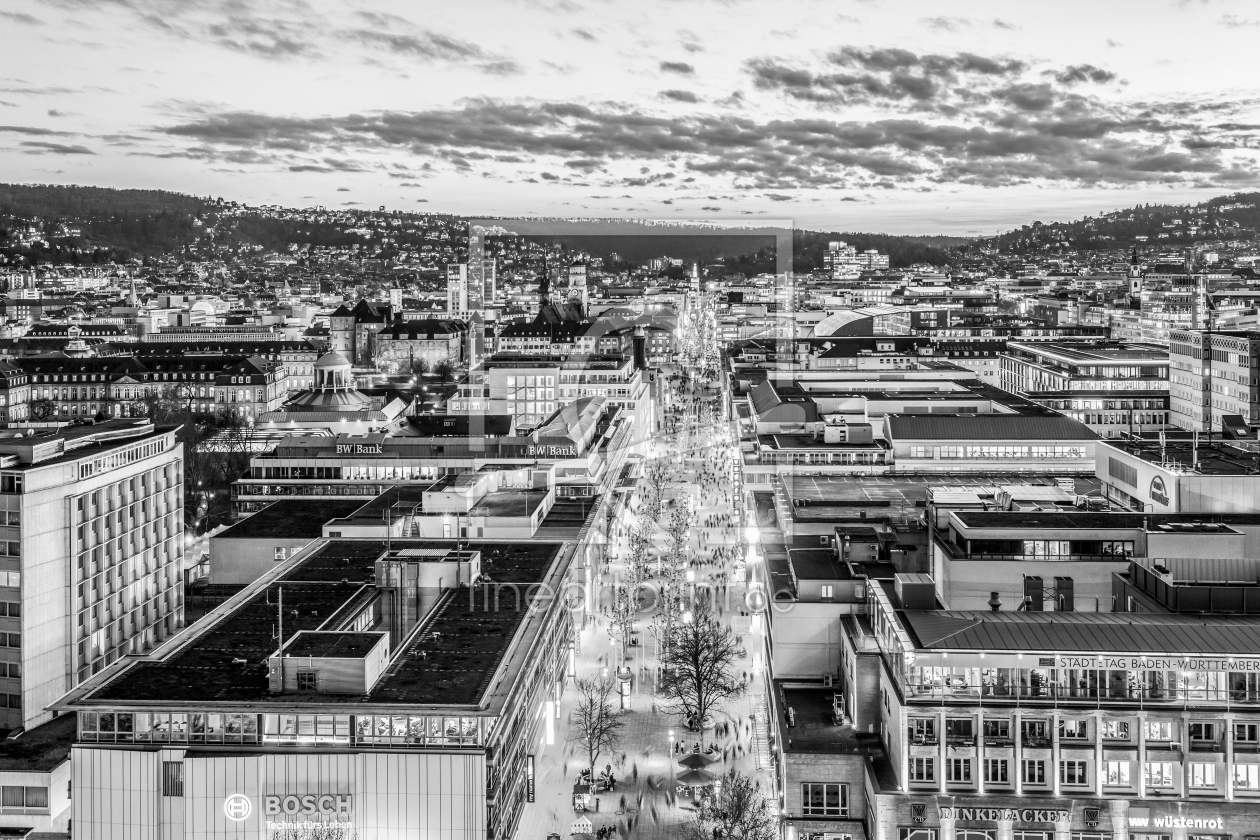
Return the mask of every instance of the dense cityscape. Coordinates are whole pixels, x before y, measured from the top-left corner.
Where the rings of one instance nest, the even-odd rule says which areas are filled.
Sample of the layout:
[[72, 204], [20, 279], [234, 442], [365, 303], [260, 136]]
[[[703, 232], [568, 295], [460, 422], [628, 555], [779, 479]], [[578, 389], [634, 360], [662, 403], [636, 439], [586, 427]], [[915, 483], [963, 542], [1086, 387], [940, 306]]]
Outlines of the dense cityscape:
[[1132, 208], [1073, 223], [1033, 224], [992, 239], [950, 241], [701, 225], [668, 230], [556, 218], [541, 233], [524, 222], [396, 212], [298, 210], [135, 191], [6, 186], [3, 220], [0, 488], [6, 531], [2, 823], [33, 836], [489, 837], [894, 838], [905, 840], [1216, 839], [1252, 830], [1260, 794], [1260, 560], [1260, 426], [1254, 194], [1230, 194], [1191, 206]]
[[1013, 3], [996, 0], [469, 0], [456, 4], [393, 0], [5, 0], [0, 3], [0, 630], [0, 840], [1260, 840], [1260, 95], [1259, 11], [1248, 0]]

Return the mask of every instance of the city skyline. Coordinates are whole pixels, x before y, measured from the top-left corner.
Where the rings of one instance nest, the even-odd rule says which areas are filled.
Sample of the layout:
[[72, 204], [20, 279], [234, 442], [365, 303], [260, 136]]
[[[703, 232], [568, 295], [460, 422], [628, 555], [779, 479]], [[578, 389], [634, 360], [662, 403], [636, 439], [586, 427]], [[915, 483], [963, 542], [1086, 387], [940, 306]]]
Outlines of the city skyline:
[[453, 8], [289, 2], [259, 8], [238, 2], [173, 3], [131, 0], [99, 4], [54, 0], [13, 3], [0, 13], [9, 40], [0, 87], [0, 157], [9, 181], [168, 189], [264, 204], [428, 210], [461, 214], [736, 219], [789, 217], [802, 227], [981, 236], [1039, 219], [1065, 219], [1145, 202], [1189, 202], [1257, 186], [1255, 60], [1245, 53], [1260, 17], [1240, 3], [1064, 4], [1035, 10], [994, 3], [661, 3], [624, 8], [602, 3], [493, 3]]

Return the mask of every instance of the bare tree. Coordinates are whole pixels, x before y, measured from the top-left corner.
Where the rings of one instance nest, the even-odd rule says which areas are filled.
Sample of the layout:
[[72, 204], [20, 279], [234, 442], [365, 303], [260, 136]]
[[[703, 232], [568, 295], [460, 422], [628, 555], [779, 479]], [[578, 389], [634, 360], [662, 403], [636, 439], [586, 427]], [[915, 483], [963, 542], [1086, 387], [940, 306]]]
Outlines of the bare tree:
[[643, 477], [647, 484], [648, 496], [646, 512], [650, 519], [655, 519], [661, 511], [664, 499], [664, 494], [669, 485], [673, 480], [673, 470], [663, 457], [650, 462], [645, 469]]
[[734, 768], [721, 776], [716, 794], [702, 801], [691, 821], [684, 824], [682, 837], [686, 840], [712, 840], [717, 837], [726, 840], [774, 840], [779, 837], [778, 821], [771, 812], [769, 800], [761, 791], [759, 783]]
[[633, 530], [628, 534], [627, 571], [627, 580], [633, 580], [635, 584], [641, 583], [648, 578], [650, 570], [649, 561], [649, 549], [651, 545], [651, 523], [645, 519], [640, 519]]
[[679, 561], [685, 552], [688, 545], [690, 530], [695, 521], [689, 503], [680, 503], [672, 511], [664, 529], [669, 542], [671, 566], [677, 567]]
[[609, 635], [619, 642], [620, 650], [619, 667], [624, 663], [628, 652], [630, 638], [639, 611], [638, 596], [638, 584], [623, 580], [612, 591], [612, 603], [609, 610]]
[[595, 772], [595, 762], [601, 754], [615, 752], [619, 748], [624, 724], [619, 703], [614, 704], [614, 699], [618, 692], [618, 684], [616, 678], [603, 674], [594, 677], [575, 680], [575, 686], [578, 692], [577, 703], [570, 715], [571, 740], [585, 752], [593, 779]]
[[335, 821], [315, 821], [311, 820], [294, 824], [288, 823], [295, 826], [270, 832], [273, 840], [358, 840], [358, 833], [351, 823]]
[[36, 421], [44, 421], [55, 419], [57, 415], [57, 405], [53, 400], [46, 398], [38, 398], [31, 401], [29, 410], [31, 418]]
[[703, 733], [704, 721], [727, 701], [741, 695], [744, 685], [735, 673], [735, 665], [746, 653], [737, 635], [713, 614], [712, 608], [706, 599], [697, 599], [693, 605], [693, 615], [675, 626], [670, 643], [662, 655], [663, 672], [657, 691], [665, 698], [664, 710], [694, 719]]
[[445, 384], [451, 381], [454, 377], [458, 369], [457, 365], [449, 356], [436, 362], [433, 366], [433, 373], [438, 376], [441, 383]]

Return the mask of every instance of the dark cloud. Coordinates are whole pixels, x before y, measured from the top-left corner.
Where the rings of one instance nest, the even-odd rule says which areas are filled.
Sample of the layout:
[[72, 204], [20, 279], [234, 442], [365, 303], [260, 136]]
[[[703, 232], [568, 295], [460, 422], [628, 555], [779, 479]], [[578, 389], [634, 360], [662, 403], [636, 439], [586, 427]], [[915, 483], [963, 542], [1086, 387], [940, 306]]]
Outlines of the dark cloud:
[[956, 182], [992, 186], [1020, 183], [1126, 184], [1248, 180], [1256, 176], [1251, 164], [1231, 163], [1191, 121], [1144, 106], [1104, 105], [1089, 97], [1068, 93], [1053, 95], [1044, 84], [1006, 84], [984, 101], [984, 109], [963, 120], [904, 118], [838, 121], [818, 117], [762, 121], [739, 114], [656, 115], [615, 105], [591, 106], [572, 103], [507, 103], [485, 98], [456, 109], [301, 118], [234, 112], [203, 114], [160, 131], [167, 141], [190, 144], [185, 153], [207, 156], [248, 155], [277, 169], [400, 151], [425, 162], [468, 169], [472, 160], [550, 160], [573, 171], [594, 172], [616, 162], [649, 170], [622, 181], [606, 178], [602, 185], [648, 186], [677, 177], [674, 172], [652, 175], [649, 169], [668, 159], [688, 178], [706, 176], [741, 187], [776, 191], [823, 186], [859, 189]]
[[702, 206], [700, 209], [703, 211], [720, 211], [721, 208], [718, 206]]
[[919, 54], [900, 48], [867, 48], [846, 47], [827, 55], [827, 69], [816, 71], [787, 65], [774, 59], [754, 59], [745, 64], [757, 88], [775, 90], [793, 98], [812, 102], [839, 105], [882, 103], [901, 103], [913, 107], [939, 107], [977, 96], [988, 86], [1017, 79], [1028, 67], [1025, 63], [1014, 59], [986, 57], [971, 53], [959, 53], [955, 55]]
[[592, 42], [597, 40], [596, 36], [588, 30], [584, 28], [575, 28], [570, 30], [574, 35], [584, 40]]
[[663, 72], [668, 72], [683, 75], [694, 75], [695, 69], [693, 65], [682, 62], [665, 61], [659, 64], [659, 69]]
[[1103, 84], [1111, 82], [1117, 78], [1115, 74], [1090, 64], [1070, 65], [1058, 71], [1045, 71], [1061, 84], [1069, 85], [1080, 83], [1087, 83]]
[[15, 23], [30, 25], [44, 25], [44, 21], [29, 14], [22, 12], [17, 12], [4, 10], [0, 10], [0, 18], [4, 18]]
[[772, 193], [767, 193], [766, 197], [772, 201], [779, 202], [792, 200], [792, 196]]
[[661, 97], [667, 99], [680, 102], [691, 103], [697, 103], [699, 100], [696, 94], [689, 91], [681, 90], [665, 90], [660, 93]]
[[845, 196], [840, 199], [840, 201], [845, 202], [858, 202], [859, 199], [849, 196]]
[[0, 133], [13, 133], [38, 136], [66, 135], [68, 132], [53, 130], [39, 127], [12, 125], [0, 125]]
[[548, 172], [540, 172], [540, 178], [547, 181], [555, 181], [559, 180], [558, 176]]
[[486, 74], [504, 76], [517, 74], [521, 72], [521, 68], [519, 64], [514, 61], [508, 60], [500, 60], [486, 63], [480, 66], [480, 70]]
[[692, 42], [686, 42], [682, 44], [682, 48], [687, 52], [692, 53], [704, 52], [704, 47], [698, 43]]
[[[992, 22], [992, 24], [995, 28], [1010, 31], [1021, 29], [1018, 25], [1009, 22], [999, 18], [995, 18]], [[848, 200], [857, 200], [855, 199], [845, 199]]]
[[19, 145], [28, 149], [30, 154], [48, 153], [62, 155], [95, 155], [93, 151], [82, 145], [73, 145], [42, 141], [23, 141]]
[[359, 29], [348, 33], [350, 37], [365, 45], [408, 57], [429, 60], [459, 61], [485, 58], [485, 54], [480, 46], [445, 35], [428, 31], [410, 34], [370, 29]]

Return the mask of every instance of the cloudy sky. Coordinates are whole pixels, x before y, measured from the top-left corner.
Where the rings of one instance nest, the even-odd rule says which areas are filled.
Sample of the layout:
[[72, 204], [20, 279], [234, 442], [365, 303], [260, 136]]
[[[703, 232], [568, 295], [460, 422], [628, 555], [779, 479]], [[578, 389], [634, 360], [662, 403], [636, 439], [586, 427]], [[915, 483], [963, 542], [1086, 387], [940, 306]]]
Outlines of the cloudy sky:
[[988, 233], [1037, 219], [1069, 218], [1139, 202], [1182, 201], [1260, 187], [1260, 3], [1168, 0], [1019, 2], [876, 0], [500, 0], [378, 2], [299, 0], [0, 0], [0, 180], [168, 189], [261, 203], [415, 209], [486, 215], [792, 218], [799, 226], [906, 233]]

